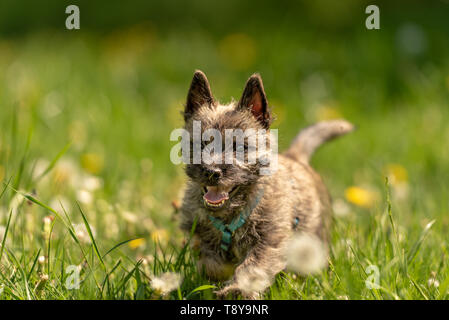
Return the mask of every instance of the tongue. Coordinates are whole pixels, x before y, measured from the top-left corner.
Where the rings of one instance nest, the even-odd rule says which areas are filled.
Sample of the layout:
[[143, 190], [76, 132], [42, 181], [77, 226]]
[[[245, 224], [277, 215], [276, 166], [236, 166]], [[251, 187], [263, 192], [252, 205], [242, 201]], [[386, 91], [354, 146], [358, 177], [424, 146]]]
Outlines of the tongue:
[[214, 204], [219, 203], [224, 200], [228, 199], [228, 195], [227, 192], [225, 192], [218, 190], [218, 187], [207, 187], [207, 193], [204, 194], [203, 198], [207, 201]]

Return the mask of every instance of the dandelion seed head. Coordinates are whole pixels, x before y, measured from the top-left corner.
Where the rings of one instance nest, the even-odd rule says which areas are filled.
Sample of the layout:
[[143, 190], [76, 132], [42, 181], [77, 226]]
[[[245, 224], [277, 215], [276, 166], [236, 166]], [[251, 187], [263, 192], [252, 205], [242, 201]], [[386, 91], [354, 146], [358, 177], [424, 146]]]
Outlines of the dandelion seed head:
[[287, 246], [287, 267], [293, 271], [305, 275], [314, 274], [320, 271], [327, 266], [327, 251], [322, 241], [316, 236], [309, 234], [302, 233], [294, 236]]
[[156, 291], [163, 295], [165, 295], [176, 289], [181, 285], [182, 279], [181, 275], [177, 273], [167, 272], [157, 277], [154, 277], [151, 282], [151, 287]]

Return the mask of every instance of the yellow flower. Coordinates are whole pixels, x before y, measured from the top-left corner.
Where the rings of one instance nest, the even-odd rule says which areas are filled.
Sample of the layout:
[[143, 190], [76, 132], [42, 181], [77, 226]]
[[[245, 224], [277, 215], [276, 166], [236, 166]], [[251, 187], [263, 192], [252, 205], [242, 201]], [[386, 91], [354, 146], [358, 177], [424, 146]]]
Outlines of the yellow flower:
[[408, 180], [408, 173], [406, 169], [402, 166], [398, 164], [388, 164], [384, 169], [384, 171], [390, 183], [394, 186], [398, 185], [402, 183], [406, 183]]
[[251, 66], [255, 61], [257, 51], [256, 46], [254, 40], [247, 35], [242, 33], [238, 33], [234, 34], [230, 34], [220, 41], [219, 48], [219, 53], [224, 62], [232, 68], [236, 70], [244, 70]]
[[358, 206], [365, 208], [369, 208], [373, 206], [378, 196], [376, 192], [370, 190], [355, 186], [354, 186], [347, 188], [345, 191], [345, 196], [348, 201]]
[[85, 123], [84, 123], [80, 121], [75, 121], [71, 123], [70, 123], [68, 127], [68, 134], [75, 149], [79, 150], [85, 145], [87, 138], [87, 129]]
[[328, 120], [339, 119], [343, 117], [338, 109], [338, 108], [332, 105], [324, 105], [317, 107], [315, 113], [315, 117], [317, 121], [323, 121]]
[[145, 244], [145, 239], [143, 238], [139, 238], [134, 240], [133, 240], [128, 243], [129, 247], [134, 250], [140, 247]]
[[95, 174], [99, 173], [103, 168], [104, 162], [103, 158], [101, 155], [94, 153], [86, 153], [81, 156], [81, 164], [84, 169], [90, 173]]
[[151, 237], [154, 242], [163, 243], [165, 243], [168, 239], [168, 232], [164, 229], [157, 229], [151, 233]]

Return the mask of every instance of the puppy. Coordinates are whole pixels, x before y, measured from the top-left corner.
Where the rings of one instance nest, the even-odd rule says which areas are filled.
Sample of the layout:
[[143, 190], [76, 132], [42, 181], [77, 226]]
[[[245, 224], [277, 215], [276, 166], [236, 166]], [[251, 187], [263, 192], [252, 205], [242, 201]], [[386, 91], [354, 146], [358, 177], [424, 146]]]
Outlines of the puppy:
[[[267, 166], [267, 153], [251, 163], [234, 159], [233, 163], [222, 161], [212, 161], [186, 164], [186, 173], [189, 179], [181, 207], [181, 228], [187, 232], [194, 230], [193, 242], [199, 253], [198, 268], [204, 271], [209, 278], [217, 280], [229, 280], [223, 288], [215, 293], [219, 298], [232, 294], [239, 294], [248, 299], [258, 298], [278, 273], [286, 267], [286, 246], [295, 232], [303, 232], [319, 237], [324, 243], [328, 243], [331, 218], [331, 200], [327, 190], [320, 177], [310, 166], [309, 158], [323, 142], [352, 131], [354, 126], [343, 120], [322, 122], [302, 130], [286, 152], [279, 155], [274, 153], [270, 130], [272, 119], [261, 77], [257, 74], [252, 75], [247, 82], [240, 101], [222, 105], [214, 99], [207, 79], [203, 72], [196, 71], [190, 86], [184, 111], [185, 129], [192, 136], [190, 146], [198, 142], [193, 141], [195, 123], [201, 123], [201, 134], [212, 128], [221, 133], [222, 141], [215, 137], [213, 142], [226, 145], [226, 130], [243, 131], [250, 129], [257, 131], [258, 139], [266, 142], [270, 162], [277, 156], [277, 170], [268, 170], [269, 174], [260, 174]], [[264, 287], [256, 291], [248, 287], [248, 276], [260, 277]], [[256, 150], [249, 149], [246, 139], [243, 145], [244, 159], [248, 160]], [[225, 153], [214, 152], [214, 160], [226, 157]], [[202, 140], [202, 151], [209, 146]], [[234, 139], [231, 144], [239, 150]], [[249, 141], [253, 133], [245, 137]], [[190, 160], [194, 157], [189, 149]], [[236, 156], [236, 150], [231, 154]]]

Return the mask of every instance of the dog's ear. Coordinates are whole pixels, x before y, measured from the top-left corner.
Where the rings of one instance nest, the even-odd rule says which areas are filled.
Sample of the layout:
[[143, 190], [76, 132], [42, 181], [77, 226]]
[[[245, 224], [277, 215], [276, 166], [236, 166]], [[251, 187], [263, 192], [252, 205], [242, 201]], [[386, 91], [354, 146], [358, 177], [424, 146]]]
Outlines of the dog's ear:
[[248, 80], [241, 98], [238, 104], [238, 108], [243, 109], [250, 109], [255, 118], [261, 123], [264, 128], [268, 129], [270, 125], [271, 119], [270, 113], [268, 109], [268, 105], [266, 95], [264, 89], [262, 80], [259, 74], [253, 74]]
[[212, 105], [215, 103], [214, 100], [207, 77], [202, 71], [196, 70], [193, 77], [188, 94], [185, 108], [184, 113], [184, 119], [186, 120], [190, 118], [194, 113], [197, 109], [205, 104]]

